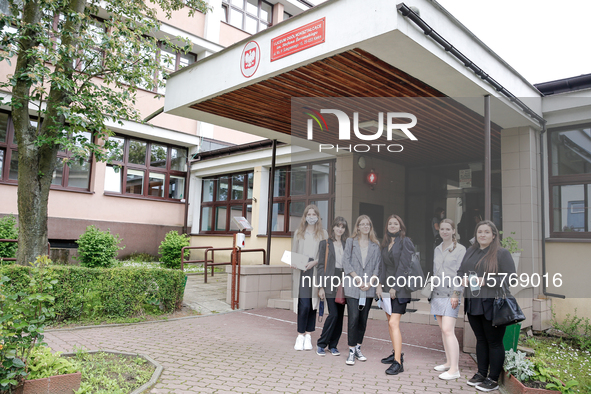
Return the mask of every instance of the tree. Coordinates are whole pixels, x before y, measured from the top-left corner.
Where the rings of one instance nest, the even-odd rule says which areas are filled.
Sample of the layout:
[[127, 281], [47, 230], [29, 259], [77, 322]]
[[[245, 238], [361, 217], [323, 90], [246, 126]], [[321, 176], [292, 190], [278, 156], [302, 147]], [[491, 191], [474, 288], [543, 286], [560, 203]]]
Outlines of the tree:
[[[11, 97], [4, 99], [11, 107], [18, 151], [18, 188], [19, 244], [17, 258], [18, 264], [26, 264], [45, 252], [47, 247], [47, 212], [49, 192], [55, 167], [58, 150], [70, 151], [69, 163], [82, 163], [92, 155], [99, 161], [109, 161], [109, 150], [118, 148], [116, 143], [106, 139], [112, 134], [105, 124], [110, 121], [122, 124], [123, 120], [141, 121], [140, 115], [134, 108], [137, 87], [152, 88], [163, 85], [166, 65], [171, 69], [171, 58], [156, 59], [158, 41], [153, 35], [161, 28], [157, 18], [157, 6], [171, 19], [172, 12], [188, 6], [191, 16], [197, 11], [208, 12], [206, 0], [155, 0], [151, 3], [143, 0], [4, 0], [4, 12], [0, 18], [0, 61], [5, 60], [10, 64], [16, 58], [15, 72], [0, 83], [0, 89], [11, 91]], [[174, 39], [159, 39], [175, 50], [187, 52], [190, 42], [178, 37]]]

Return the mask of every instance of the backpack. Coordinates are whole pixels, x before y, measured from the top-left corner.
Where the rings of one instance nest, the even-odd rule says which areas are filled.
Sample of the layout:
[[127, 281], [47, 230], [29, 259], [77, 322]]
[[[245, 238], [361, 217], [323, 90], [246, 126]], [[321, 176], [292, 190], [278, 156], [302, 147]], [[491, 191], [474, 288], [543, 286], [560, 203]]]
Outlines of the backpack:
[[[413, 292], [422, 289], [424, 286], [424, 279], [425, 279], [421, 265], [420, 260], [420, 252], [414, 252], [411, 258], [411, 263], [409, 271], [405, 272], [407, 276], [407, 282], [405, 287], [409, 292]], [[414, 277], [416, 279], [410, 279], [410, 277]]]

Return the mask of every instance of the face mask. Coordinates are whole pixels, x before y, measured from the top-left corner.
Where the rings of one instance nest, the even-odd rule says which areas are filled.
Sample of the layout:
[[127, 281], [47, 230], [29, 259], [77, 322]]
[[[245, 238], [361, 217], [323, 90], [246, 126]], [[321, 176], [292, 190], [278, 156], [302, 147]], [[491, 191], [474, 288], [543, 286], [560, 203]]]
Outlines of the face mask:
[[318, 217], [312, 217], [308, 216], [307, 215], [306, 220], [309, 225], [313, 225], [317, 223], [318, 219]]
[[387, 231], [388, 235], [391, 237], [397, 237], [399, 235], [400, 231], [396, 232], [397, 233], [392, 233], [389, 231]]

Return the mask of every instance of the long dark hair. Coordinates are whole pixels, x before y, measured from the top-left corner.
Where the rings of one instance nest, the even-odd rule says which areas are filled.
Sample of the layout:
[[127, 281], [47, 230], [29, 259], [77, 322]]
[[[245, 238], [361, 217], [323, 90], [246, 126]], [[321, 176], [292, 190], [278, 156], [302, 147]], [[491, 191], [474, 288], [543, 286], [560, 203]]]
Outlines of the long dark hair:
[[331, 239], [336, 242], [336, 238], [334, 232], [334, 227], [339, 226], [344, 226], [345, 230], [342, 236], [341, 237], [341, 241], [344, 242], [349, 236], [350, 235], [347, 221], [341, 216], [337, 216], [333, 221], [331, 228], [330, 239]]
[[498, 252], [501, 248], [499, 237], [499, 233], [497, 228], [493, 222], [489, 220], [483, 220], [478, 223], [475, 228], [474, 235], [475, 242], [471, 247], [477, 250], [480, 249], [480, 244], [479, 244], [477, 235], [479, 227], [486, 225], [491, 229], [493, 235], [493, 239], [486, 254], [476, 265], [477, 270], [480, 266], [484, 266], [485, 272], [490, 273], [498, 273], [498, 263], [497, 258]]
[[406, 235], [406, 228], [404, 223], [400, 216], [394, 214], [392, 215], [391, 215], [387, 218], [384, 233], [384, 237], [382, 243], [382, 248], [388, 247], [392, 239], [392, 238], [388, 233], [388, 224], [390, 220], [391, 219], [395, 219], [399, 222], [400, 226], [399, 236], [402, 241]]

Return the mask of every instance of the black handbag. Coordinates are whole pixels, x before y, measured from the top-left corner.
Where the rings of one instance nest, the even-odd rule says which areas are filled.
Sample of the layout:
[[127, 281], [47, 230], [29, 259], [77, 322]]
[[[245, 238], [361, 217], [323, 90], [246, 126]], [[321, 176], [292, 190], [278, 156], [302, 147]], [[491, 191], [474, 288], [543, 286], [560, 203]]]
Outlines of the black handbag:
[[493, 302], [493, 314], [492, 325], [496, 327], [501, 327], [521, 322], [525, 320], [525, 316], [522, 311], [513, 295], [511, 295], [509, 291], [505, 289], [505, 284], [499, 289], [497, 289], [497, 295]]

